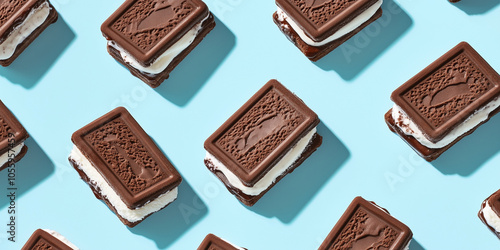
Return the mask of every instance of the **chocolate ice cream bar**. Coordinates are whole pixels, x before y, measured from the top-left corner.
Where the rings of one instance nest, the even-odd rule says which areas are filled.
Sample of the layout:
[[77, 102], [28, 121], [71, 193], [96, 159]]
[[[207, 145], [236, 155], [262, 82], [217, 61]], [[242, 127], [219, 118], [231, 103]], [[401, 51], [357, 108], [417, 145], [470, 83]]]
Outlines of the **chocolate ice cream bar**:
[[291, 172], [316, 150], [321, 144], [323, 138], [316, 133], [316, 127], [319, 122], [318, 116], [306, 106], [304, 102], [287, 89], [276, 80], [271, 80], [254, 95], [213, 134], [206, 140], [204, 145], [207, 152], [204, 162], [208, 169], [214, 173], [226, 186], [228, 190], [247, 206], [252, 206], [272, 187], [287, 174]]
[[27, 147], [24, 143], [29, 136], [26, 130], [6, 106], [0, 100], [0, 171], [6, 168], [10, 165], [18, 161], [25, 155], [27, 151]]
[[212, 234], [208, 234], [200, 245], [197, 249], [198, 250], [246, 250], [246, 248], [239, 247], [227, 241]]
[[170, 73], [202, 40], [215, 26], [214, 18], [202, 0], [127, 0], [102, 24], [101, 31], [108, 41], [108, 52], [119, 62], [128, 68], [131, 73], [154, 88], [159, 86], [164, 80], [168, 78]]
[[392, 93], [391, 98], [395, 103], [392, 109], [385, 114], [385, 119], [390, 129], [401, 137], [421, 156], [428, 161], [434, 160], [462, 138], [472, 133], [478, 127], [489, 120], [492, 116], [500, 111], [500, 76], [468, 43], [462, 42], [431, 64]]
[[40, 33], [57, 20], [58, 16], [57, 12], [48, 0], [5, 0], [0, 2], [0, 65], [7, 66], [11, 64], [31, 43]]
[[155, 212], [165, 207], [177, 198], [178, 189], [181, 179], [180, 175], [157, 146], [125, 108], [119, 107], [106, 114], [75, 132], [72, 137], [74, 147], [69, 157], [70, 162], [80, 175], [83, 180], [89, 185], [97, 198], [103, 200], [125, 225], [133, 227]]
[[273, 17], [274, 21], [279, 28], [287, 37], [292, 42], [312, 61], [317, 61], [363, 29], [382, 15], [382, 0], [279, 0], [275, 0], [278, 8]]
[[382, 249], [399, 250], [408, 249], [408, 247], [413, 235], [410, 229], [404, 224], [392, 216], [384, 209], [372, 202], [369, 202], [358, 196], [352, 202], [321, 245], [318, 250], [341, 249]]
[[498, 190], [489, 197], [482, 203], [481, 208], [478, 214], [479, 217], [484, 224], [500, 239], [500, 190]]
[[77, 247], [63, 236], [57, 232], [52, 230], [44, 229], [37, 229], [31, 236], [21, 250], [43, 250], [47, 249], [70, 250], [78, 250], [79, 248]]

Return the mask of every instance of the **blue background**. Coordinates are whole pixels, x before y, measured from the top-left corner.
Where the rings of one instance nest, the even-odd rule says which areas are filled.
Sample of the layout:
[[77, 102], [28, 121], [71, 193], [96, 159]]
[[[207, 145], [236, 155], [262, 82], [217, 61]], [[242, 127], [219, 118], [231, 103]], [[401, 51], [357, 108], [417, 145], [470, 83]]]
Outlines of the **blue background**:
[[[58, 22], [52, 25], [9, 67], [0, 69], [0, 98], [15, 114], [29, 132], [28, 154], [17, 166], [17, 235], [15, 244], [7, 241], [7, 172], [0, 172], [0, 249], [19, 249], [37, 227], [57, 230], [82, 249], [196, 249], [206, 234], [213, 233], [247, 249], [316, 249], [321, 243], [354, 197], [360, 195], [379, 204], [412, 229], [414, 236], [410, 249], [494, 249], [499, 247], [498, 239], [478, 219], [477, 214], [482, 201], [500, 187], [500, 116], [496, 116], [470, 136], [464, 139], [431, 164], [421, 160], [397, 135], [391, 134], [382, 117], [392, 106], [389, 96], [393, 90], [461, 41], [468, 41], [496, 70], [500, 70], [499, 42], [500, 0], [464, 0], [456, 5], [444, 0], [385, 0], [383, 6], [384, 16], [317, 63], [311, 63], [278, 29], [270, 17], [277, 7], [273, 1], [227, 0], [205, 0], [216, 17], [217, 26], [193, 52], [174, 70], [169, 79], [156, 89], [152, 89], [133, 76], [106, 53], [106, 42], [100, 31], [101, 24], [123, 1], [102, 1], [52, 0], [60, 15]], [[204, 166], [204, 140], [265, 83], [275, 77], [304, 100], [320, 117], [319, 133], [324, 137], [323, 145], [299, 168], [280, 182], [251, 209], [241, 205]], [[178, 200], [132, 229], [125, 227], [104, 204], [98, 200], [69, 164], [67, 158], [72, 148], [71, 133], [117, 106], [125, 106], [161, 148], [183, 176]]]

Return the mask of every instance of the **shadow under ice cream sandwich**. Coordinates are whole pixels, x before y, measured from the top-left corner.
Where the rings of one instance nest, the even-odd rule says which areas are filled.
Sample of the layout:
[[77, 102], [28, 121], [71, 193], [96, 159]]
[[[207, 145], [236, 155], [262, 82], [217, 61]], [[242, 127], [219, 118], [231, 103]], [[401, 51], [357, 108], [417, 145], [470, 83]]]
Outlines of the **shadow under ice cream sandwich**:
[[227, 241], [212, 234], [208, 234], [197, 249], [198, 250], [248, 250], [245, 248], [239, 247]]
[[74, 133], [72, 137], [74, 147], [70, 155], [69, 160], [81, 177], [91, 188], [97, 198], [103, 200], [125, 225], [133, 227], [141, 222], [151, 214], [162, 209], [172, 202], [177, 198], [178, 187], [181, 182], [181, 176], [153, 141], [125, 108], [119, 107], [87, 125]]
[[382, 16], [382, 0], [276, 0], [278, 9], [273, 15], [273, 20], [279, 28], [287, 37], [292, 42], [312, 61], [317, 61], [349, 39], [378, 18]]
[[215, 132], [206, 140], [204, 145], [207, 152], [204, 162], [208, 169], [214, 173], [226, 186], [228, 190], [247, 206], [252, 206], [269, 190], [287, 174], [292, 172], [296, 168], [320, 146], [323, 138], [316, 133], [316, 127], [319, 122], [318, 116], [306, 106], [304, 102], [287, 89], [276, 80], [271, 80], [253, 96]]
[[9, 65], [38, 37], [40, 33], [57, 20], [58, 16], [57, 12], [48, 0], [5, 0], [0, 2], [0, 65], [5, 66]]
[[500, 111], [500, 76], [468, 43], [462, 42], [431, 64], [392, 93], [391, 98], [395, 103], [392, 109], [386, 113], [385, 119], [390, 129], [402, 138], [421, 156], [428, 161], [432, 161], [464, 137], [474, 132], [477, 127], [486, 122], [494, 115]]
[[500, 240], [500, 190], [498, 190], [485, 200], [483, 202], [480, 210], [478, 214], [479, 218]]
[[37, 229], [31, 236], [22, 248], [21, 250], [50, 250], [54, 249], [61, 250], [80, 250], [76, 246], [59, 233], [52, 230], [44, 229]]
[[101, 25], [101, 31], [108, 41], [108, 51], [112, 57], [129, 69], [132, 74], [154, 88], [159, 86], [164, 80], [168, 78], [170, 73], [202, 40], [215, 26], [214, 18], [205, 3], [200, 0], [127, 0]]
[[339, 249], [380, 249], [401, 250], [408, 249], [413, 234], [407, 226], [389, 214], [388, 211], [371, 202], [367, 201], [361, 197], [357, 196], [352, 202], [321, 245], [318, 250]]
[[25, 155], [27, 151], [27, 147], [24, 143], [29, 136], [27, 132], [20, 122], [16, 118], [6, 106], [0, 100], [0, 171], [6, 168], [10, 165], [20, 160]]

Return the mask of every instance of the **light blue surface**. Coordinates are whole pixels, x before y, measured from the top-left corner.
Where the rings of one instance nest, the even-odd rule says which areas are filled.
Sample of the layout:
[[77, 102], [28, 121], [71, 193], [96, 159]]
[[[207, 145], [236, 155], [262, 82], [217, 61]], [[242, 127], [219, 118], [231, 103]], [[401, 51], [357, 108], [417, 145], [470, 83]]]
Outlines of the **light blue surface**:
[[[381, 205], [412, 229], [414, 238], [410, 249], [499, 249], [499, 241], [477, 218], [481, 202], [500, 187], [500, 116], [496, 117], [456, 145], [432, 164], [423, 161], [397, 136], [391, 133], [385, 124], [383, 115], [392, 105], [389, 96], [392, 91], [460, 41], [468, 41], [496, 70], [500, 70], [499, 41], [500, 6], [498, 0], [464, 0], [456, 5], [444, 0], [384, 0], [384, 16], [317, 63], [311, 63], [281, 33], [270, 17], [277, 7], [273, 1], [229, 0], [205, 0], [216, 17], [217, 26], [195, 50], [180, 64], [162, 86], [153, 90], [132, 75], [107, 54], [105, 40], [100, 33], [100, 24], [120, 5], [122, 1], [102, 1], [52, 0], [60, 15], [58, 22], [47, 29], [10, 67], [0, 69], [0, 98], [15, 114], [29, 132], [28, 155], [17, 166], [17, 235], [15, 244], [7, 241], [7, 171], [0, 172], [0, 249], [19, 249], [36, 228], [48, 228], [58, 231], [82, 249], [195, 249], [209, 232], [249, 249], [316, 249], [355, 196], [360, 195]], [[240, 204], [203, 165], [205, 139], [268, 80], [275, 77], [306, 102], [322, 119], [319, 130], [325, 142], [303, 165], [273, 188], [252, 209]], [[124, 226], [110, 210], [96, 198], [66, 160], [73, 145], [69, 139], [74, 131], [119, 105], [125, 106], [162, 149], [184, 178], [177, 201], [131, 230]]]

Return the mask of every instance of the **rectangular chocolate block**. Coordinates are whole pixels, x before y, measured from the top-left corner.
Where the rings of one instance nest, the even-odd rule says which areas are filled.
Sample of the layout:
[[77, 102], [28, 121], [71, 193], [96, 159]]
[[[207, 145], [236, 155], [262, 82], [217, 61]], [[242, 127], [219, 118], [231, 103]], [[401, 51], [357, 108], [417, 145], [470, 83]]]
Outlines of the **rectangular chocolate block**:
[[25, 129], [17, 119], [11, 112], [4, 104], [0, 99], [0, 171], [8, 167], [9, 165], [14, 163], [18, 161], [25, 155], [27, 151], [27, 146], [23, 143], [29, 136]]
[[278, 9], [273, 16], [274, 21], [285, 35], [312, 61], [317, 61], [360, 31], [382, 15], [381, 0], [359, 0], [355, 1], [347, 0], [276, 0]]
[[481, 221], [500, 239], [500, 190], [498, 190], [485, 200], [484, 200], [478, 213], [478, 215]]
[[108, 41], [108, 51], [113, 57], [125, 66], [136, 76], [152, 87], [157, 87], [167, 78], [173, 69], [203, 38], [215, 25], [214, 19], [205, 3], [200, 0], [127, 0], [102, 24], [101, 31]]
[[[318, 116], [310, 109], [296, 96], [277, 81], [272, 79], [262, 88], [205, 141], [204, 145], [207, 152], [205, 162], [206, 166], [220, 178], [226, 185], [230, 192], [245, 204], [251, 206], [266, 192], [284, 176], [300, 164], [321, 145], [321, 136], [317, 135], [316, 128], [319, 122]], [[248, 189], [246, 193], [243, 189]]]
[[208, 234], [197, 249], [198, 250], [246, 250], [246, 248], [237, 247], [229, 242], [212, 234]]
[[392, 216], [384, 209], [378, 206], [374, 202], [369, 202], [358, 196], [351, 203], [319, 248], [319, 250], [348, 249], [379, 249], [400, 250], [407, 249], [411, 240], [413, 235], [410, 229], [404, 224]]
[[70, 242], [64, 237], [55, 231], [43, 229], [37, 229], [31, 236], [22, 248], [21, 250], [53, 250], [51, 249], [58, 250], [78, 250], [78, 248]]
[[462, 42], [427, 67], [393, 92], [391, 98], [396, 105], [386, 115], [386, 121], [391, 129], [404, 139], [424, 158], [429, 161], [433, 160], [465, 136], [471, 133], [479, 126], [500, 111], [500, 76], [468, 43]]
[[2, 17], [0, 20], [0, 65], [7, 66], [11, 64], [42, 31], [57, 20], [58, 16], [57, 12], [48, 0], [5, 0], [0, 3], [0, 16]]
[[[177, 187], [181, 181], [181, 176], [153, 141], [125, 108], [119, 107], [85, 126], [73, 134], [72, 139], [75, 146], [69, 160], [81, 176], [92, 188], [97, 198], [104, 200], [126, 225], [135, 226], [150, 214], [163, 208], [177, 198]], [[128, 218], [124, 215], [135, 211], [139, 213]], [[97, 187], [94, 183], [99, 183], [103, 185]], [[173, 195], [169, 200], [165, 197], [169, 195]], [[110, 197], [111, 193], [119, 197]], [[118, 208], [124, 209], [123, 214]], [[140, 213], [140, 209], [147, 210]], [[89, 164], [84, 164], [87, 159]], [[106, 190], [110, 194], [105, 194]], [[108, 189], [104, 188], [109, 185]]]

